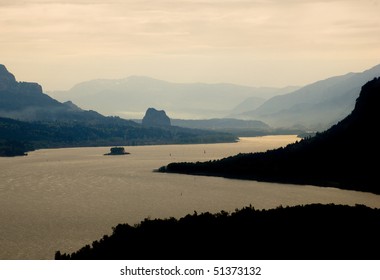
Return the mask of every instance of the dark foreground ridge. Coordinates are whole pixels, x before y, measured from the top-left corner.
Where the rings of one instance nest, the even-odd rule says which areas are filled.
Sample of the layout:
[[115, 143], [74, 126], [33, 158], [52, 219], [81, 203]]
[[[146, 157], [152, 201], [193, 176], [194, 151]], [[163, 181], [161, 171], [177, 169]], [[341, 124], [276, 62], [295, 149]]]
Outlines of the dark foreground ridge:
[[371, 192], [380, 194], [380, 188], [378, 183], [377, 160], [376, 156], [379, 152], [379, 145], [374, 133], [378, 130], [379, 118], [378, 109], [380, 102], [380, 78], [376, 78], [363, 86], [354, 109], [350, 115], [326, 131], [285, 147], [261, 153], [241, 154], [215, 161], [192, 163], [172, 163], [157, 170], [163, 172], [203, 175], [286, 183], [308, 184]]
[[358, 260], [379, 259], [380, 245], [380, 210], [360, 205], [353, 206], [312, 204], [303, 206], [281, 207], [269, 210], [256, 210], [252, 207], [247, 207], [232, 213], [222, 212], [215, 214], [207, 213], [188, 215], [178, 220], [174, 218], [166, 219], [145, 220], [137, 225], [120, 224], [115, 227], [111, 236], [105, 235], [102, 239], [84, 247], [78, 251], [71, 254], [62, 254], [59, 250], [55, 255], [55, 259], [85, 259], [89, 260], [98, 259], [102, 260], [131, 259], [166, 259], [171, 260], [186, 259], [226, 259], [230, 260], [249, 259], [292, 259], [296, 260], [311, 259], [325, 260], [338, 259], [347, 260], [351, 259]]

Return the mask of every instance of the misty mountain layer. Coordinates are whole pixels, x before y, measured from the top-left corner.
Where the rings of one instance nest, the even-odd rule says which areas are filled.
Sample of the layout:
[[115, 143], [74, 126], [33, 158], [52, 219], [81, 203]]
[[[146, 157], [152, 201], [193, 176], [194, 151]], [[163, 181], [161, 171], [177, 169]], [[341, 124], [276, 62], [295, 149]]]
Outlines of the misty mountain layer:
[[59, 100], [64, 101], [71, 100], [82, 108], [93, 109], [106, 115], [115, 115], [130, 119], [141, 119], [148, 107], [165, 109], [172, 119], [188, 119], [193, 120], [223, 118], [231, 118], [249, 120], [259, 120], [275, 128], [286, 128], [323, 131], [348, 115], [353, 109], [361, 87], [364, 83], [380, 75], [380, 64], [361, 73], [350, 73], [330, 78], [310, 84], [301, 88], [295, 87], [276, 88], [262, 87], [252, 87], [229, 84], [172, 83], [145, 77], [133, 76], [123, 79], [116, 80], [104, 79], [88, 81], [78, 84], [68, 91], [53, 92], [49, 93]]
[[240, 114], [232, 114], [237, 118], [261, 120], [273, 127], [297, 127], [312, 130], [322, 131], [341, 120], [351, 112], [355, 105], [355, 101], [359, 94], [362, 85], [376, 77], [380, 76], [380, 64], [374, 67], [361, 73], [349, 73], [345, 75], [330, 78], [308, 85], [290, 93], [273, 97], [255, 109], [252, 109]]
[[50, 92], [49, 94], [62, 101], [71, 100], [83, 108], [91, 108], [106, 115], [117, 115], [129, 119], [142, 118], [147, 107], [162, 108], [169, 113], [172, 118], [189, 119], [220, 118], [230, 114], [231, 110], [241, 112], [244, 108], [236, 107], [243, 101], [248, 98], [254, 99], [249, 106], [251, 110], [262, 104], [264, 101], [273, 96], [290, 92], [296, 87], [278, 88], [259, 88], [229, 84], [180, 83], [173, 83], [140, 76], [132, 76], [124, 79], [114, 80], [101, 79], [89, 81], [78, 84], [68, 91], [64, 91]]

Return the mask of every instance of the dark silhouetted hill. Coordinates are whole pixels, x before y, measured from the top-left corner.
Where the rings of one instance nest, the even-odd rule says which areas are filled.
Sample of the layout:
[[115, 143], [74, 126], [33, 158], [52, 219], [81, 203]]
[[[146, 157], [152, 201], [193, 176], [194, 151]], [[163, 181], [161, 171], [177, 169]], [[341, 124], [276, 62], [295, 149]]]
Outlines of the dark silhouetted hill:
[[376, 78], [362, 86], [360, 95], [357, 99], [355, 107], [351, 114], [328, 130], [284, 147], [262, 153], [242, 154], [219, 160], [200, 163], [172, 163], [159, 169], [162, 172], [167, 172], [202, 175], [217, 176], [275, 182], [319, 185], [371, 192], [380, 194], [380, 188], [378, 183], [377, 164], [377, 157], [379, 153], [379, 147], [376, 135], [378, 128], [379, 118], [378, 107], [380, 103], [380, 78]]
[[111, 236], [106, 235], [98, 241], [92, 243], [71, 254], [56, 252], [55, 259], [108, 260], [162, 260], [201, 260], [205, 259], [218, 260], [258, 260], [360, 260], [379, 259], [380, 210], [359, 205], [353, 206], [311, 204], [303, 206], [283, 207], [267, 210], [256, 210], [252, 207], [247, 207], [232, 213], [222, 212], [215, 214], [207, 213], [188, 215], [179, 219], [172, 218], [151, 220], [147, 219], [136, 225], [120, 224], [115, 227]]
[[81, 110], [71, 102], [64, 104], [61, 103], [42, 92], [42, 88], [38, 83], [21, 82], [17, 82], [13, 74], [8, 71], [5, 66], [0, 64], [0, 117], [9, 118], [26, 121], [60, 121], [105, 122], [109, 119], [94, 111], [87, 111]]
[[148, 108], [143, 119], [142, 120], [142, 125], [146, 126], [157, 127], [166, 127], [171, 126], [171, 121], [164, 110], [157, 110], [154, 108]]

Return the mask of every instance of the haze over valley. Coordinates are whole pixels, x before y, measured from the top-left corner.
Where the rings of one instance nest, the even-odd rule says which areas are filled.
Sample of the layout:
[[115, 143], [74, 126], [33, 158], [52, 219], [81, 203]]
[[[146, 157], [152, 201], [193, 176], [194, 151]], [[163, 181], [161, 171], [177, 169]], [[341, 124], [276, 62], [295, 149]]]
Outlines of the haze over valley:
[[62, 102], [70, 100], [84, 108], [96, 110], [107, 115], [116, 115], [129, 119], [142, 119], [147, 106], [164, 109], [172, 119], [186, 119], [190, 120], [231, 118], [249, 120], [261, 121], [274, 128], [283, 128], [322, 131], [341, 120], [351, 112], [361, 87], [366, 82], [380, 75], [380, 64], [360, 73], [352, 72], [318, 81], [302, 87], [266, 88], [241, 86], [230, 84], [205, 84], [199, 83], [189, 84], [171, 83], [144, 77], [131, 77], [119, 80], [96, 80], [80, 83], [68, 91], [50, 92], [49, 94]]
[[169, 113], [172, 118], [181, 119], [192, 119], [221, 118], [226, 116], [232, 111], [236, 111], [240, 112], [239, 107], [235, 110], [234, 106], [237, 106], [247, 98], [254, 99], [249, 106], [254, 109], [261, 105], [264, 101], [276, 95], [290, 92], [296, 87], [276, 88], [259, 88], [230, 84], [214, 84], [194, 83], [190, 84], [178, 83], [172, 83], [145, 77], [132, 76], [128, 78], [116, 80], [96, 80], [84, 82], [76, 85], [68, 91], [49, 92], [49, 95], [63, 102], [70, 100], [81, 107], [96, 110], [106, 115], [117, 115], [121, 117], [132, 119], [142, 118], [147, 107], [154, 107], [164, 109]]

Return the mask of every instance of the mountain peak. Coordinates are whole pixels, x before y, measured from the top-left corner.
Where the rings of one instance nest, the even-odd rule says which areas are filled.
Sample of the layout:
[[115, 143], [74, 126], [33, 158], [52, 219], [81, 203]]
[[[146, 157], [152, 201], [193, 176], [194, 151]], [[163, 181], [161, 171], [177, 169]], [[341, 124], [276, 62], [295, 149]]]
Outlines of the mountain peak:
[[17, 82], [15, 76], [7, 70], [7, 69], [4, 65], [0, 64], [0, 91], [7, 91], [20, 93], [25, 94], [41, 94], [42, 92], [42, 87], [38, 83], [30, 82]]
[[356, 101], [355, 107], [352, 114], [357, 115], [368, 118], [373, 117], [375, 112], [377, 111], [377, 107], [380, 101], [380, 77], [375, 78], [371, 81], [367, 82], [362, 88], [361, 93]]
[[16, 83], [17, 83], [14, 75], [10, 73], [4, 65], [0, 64], [0, 90], [6, 90], [11, 87], [16, 85]]

